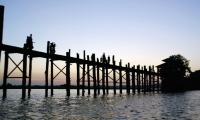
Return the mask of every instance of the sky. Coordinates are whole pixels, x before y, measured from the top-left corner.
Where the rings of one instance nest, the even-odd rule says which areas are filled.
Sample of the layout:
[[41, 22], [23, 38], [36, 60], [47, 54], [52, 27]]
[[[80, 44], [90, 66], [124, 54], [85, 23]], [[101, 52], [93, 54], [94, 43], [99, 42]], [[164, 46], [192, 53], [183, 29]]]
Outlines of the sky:
[[[190, 66], [192, 71], [200, 70], [200, 51], [199, 47], [200, 43], [200, 0], [39, 0], [35, 1], [19, 0], [0, 0], [0, 5], [5, 6], [4, 19], [3, 44], [22, 47], [26, 41], [26, 37], [32, 34], [34, 43], [34, 50], [46, 52], [47, 41], [54, 42], [56, 43], [56, 54], [65, 55], [71, 48], [71, 56], [76, 57], [76, 53], [79, 53], [81, 59], [83, 55], [83, 50], [85, 50], [87, 56], [95, 52], [96, 57], [100, 57], [104, 53], [108, 56], [115, 56], [116, 64], [119, 64], [120, 58], [122, 61], [123, 66], [129, 62], [131, 66], [136, 65], [147, 66], [152, 65], [156, 66], [163, 63], [162, 60], [172, 55], [180, 54], [190, 61]], [[33, 58], [32, 84], [37, 84], [44, 85], [45, 81], [44, 82], [45, 77], [44, 73], [45, 69], [45, 58]], [[4, 52], [2, 52], [0, 67], [0, 84], [2, 84], [4, 61]], [[54, 81], [55, 84], [65, 84], [65, 76], [61, 74]], [[22, 59], [22, 55], [16, 54], [10, 54], [11, 58], [18, 64]], [[73, 84], [76, 80], [76, 74], [75, 65], [72, 65], [71, 72]], [[8, 83], [21, 85], [21, 79], [8, 79]], [[65, 65], [65, 62], [61, 61], [54, 62], [62, 69]], [[10, 76], [23, 76], [18, 69]], [[8, 73], [16, 66], [9, 60], [9, 69]], [[55, 74], [60, 71], [55, 69]]]

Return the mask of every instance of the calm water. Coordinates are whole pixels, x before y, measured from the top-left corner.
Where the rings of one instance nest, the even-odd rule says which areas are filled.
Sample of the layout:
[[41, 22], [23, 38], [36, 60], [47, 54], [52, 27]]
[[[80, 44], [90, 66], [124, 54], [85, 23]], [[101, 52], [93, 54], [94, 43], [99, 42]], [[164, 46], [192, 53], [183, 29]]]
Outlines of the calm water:
[[[132, 95], [128, 95], [124, 94], [120, 95], [119, 94], [115, 95], [111, 94], [105, 96], [101, 95], [94, 98], [93, 96], [77, 97], [76, 95], [76, 91], [72, 89], [72, 96], [68, 98], [65, 90], [54, 90], [55, 95], [52, 97], [44, 98], [44, 90], [36, 89], [37, 90], [32, 90], [31, 97], [24, 100], [20, 99], [21, 95], [21, 90], [8, 90], [8, 96], [6, 100], [0, 100], [0, 119], [4, 120], [11, 119], [31, 119], [36, 120], [40, 119], [44, 120], [55, 119], [63, 120], [68, 119], [81, 119], [85, 120], [94, 119], [114, 119], [112, 120], [121, 119], [149, 119], [187, 119], [200, 119], [200, 91], [191, 91], [180, 93], [171, 94], [157, 93], [136, 94]], [[0, 90], [0, 96], [2, 96], [2, 90]]]

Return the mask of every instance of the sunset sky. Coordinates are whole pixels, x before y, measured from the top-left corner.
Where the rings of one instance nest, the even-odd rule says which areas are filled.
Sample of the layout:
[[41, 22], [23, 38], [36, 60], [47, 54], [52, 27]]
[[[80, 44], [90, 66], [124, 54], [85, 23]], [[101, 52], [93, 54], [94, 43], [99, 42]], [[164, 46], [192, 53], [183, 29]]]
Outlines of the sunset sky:
[[[4, 20], [3, 43], [14, 46], [22, 47], [25, 42], [28, 35], [33, 34], [34, 50], [46, 52], [46, 47], [47, 41], [56, 42], [56, 54], [65, 55], [68, 50], [71, 49], [71, 56], [76, 57], [76, 53], [78, 53], [82, 59], [83, 54], [83, 50], [85, 50], [87, 55], [96, 54], [96, 57], [100, 57], [105, 52], [106, 55], [115, 55], [117, 65], [122, 58], [123, 66], [129, 62], [131, 65], [136, 65], [147, 66], [152, 65], [156, 66], [162, 63], [162, 60], [172, 55], [181, 54], [190, 61], [190, 66], [192, 71], [199, 70], [200, 68], [200, 23], [200, 0], [37, 0], [33, 1], [23, 0], [1, 0], [0, 4], [5, 6]], [[42, 58], [34, 58], [33, 61], [33, 75], [32, 73], [33, 84], [39, 84], [44, 85], [45, 81], [44, 80], [45, 62], [46, 60]], [[4, 52], [2, 52], [0, 67], [0, 85], [2, 84], [4, 61]], [[65, 76], [61, 74], [59, 77], [55, 79], [55, 84], [65, 84]], [[17, 64], [22, 60], [22, 55], [14, 54], [10, 56], [15, 60]], [[72, 65], [72, 72], [71, 74], [73, 82], [75, 83], [76, 77], [75, 65]], [[8, 83], [11, 83], [21, 85], [21, 79], [8, 79]], [[62, 61], [57, 61], [56, 64], [62, 69], [66, 63]], [[22, 75], [18, 69], [10, 76], [20, 76]], [[15, 67], [10, 60], [8, 73]], [[55, 75], [58, 72], [55, 67]]]

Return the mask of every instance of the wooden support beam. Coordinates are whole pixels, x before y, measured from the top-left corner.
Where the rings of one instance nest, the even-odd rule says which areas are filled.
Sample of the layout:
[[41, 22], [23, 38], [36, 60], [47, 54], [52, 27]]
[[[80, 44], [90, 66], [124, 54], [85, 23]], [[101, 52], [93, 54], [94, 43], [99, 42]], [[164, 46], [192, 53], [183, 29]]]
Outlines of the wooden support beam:
[[129, 72], [130, 68], [130, 63], [128, 63], [127, 68], [127, 79], [126, 77], [127, 83], [127, 93], [130, 94], [130, 70]]
[[[155, 90], [155, 74], [153, 74], [153, 81], [152, 79], [153, 83], [153, 94]], [[155, 73], [154, 68], [154, 66], [152, 66], [152, 72]]]
[[3, 29], [4, 15], [4, 6], [0, 5], [0, 63], [1, 61], [1, 53], [3, 40]]
[[46, 64], [45, 77], [45, 97], [48, 97], [48, 76], [49, 62], [49, 49], [50, 41], [48, 41], [47, 44], [47, 55], [48, 57], [46, 59]]
[[151, 71], [152, 72], [151, 66], [149, 66], [149, 92], [153, 91], [152, 90], [152, 83], [151, 85], [152, 79], [151, 81], [152, 77]]
[[100, 86], [99, 73], [99, 59], [97, 57], [97, 84], [98, 94], [100, 94]]
[[51, 96], [53, 96], [54, 92], [53, 90], [54, 82], [53, 83], [54, 79], [53, 74], [54, 76], [53, 67], [54, 63], [52, 62], [54, 61], [51, 57]]
[[105, 54], [103, 54], [103, 59], [102, 72], [102, 83], [103, 95], [105, 95]]
[[142, 89], [141, 87], [143, 93], [144, 91], [144, 70], [142, 66], [141, 79], [141, 84], [142, 82], [141, 86], [142, 84]]
[[24, 44], [24, 48], [23, 61], [23, 73], [22, 86], [22, 98], [23, 100], [26, 96], [26, 78], [27, 74], [26, 76], [27, 68], [27, 46], [28, 45]]
[[4, 99], [7, 95], [7, 80], [8, 66], [8, 54], [10, 53], [6, 52], [5, 53], [4, 69], [4, 73], [3, 84], [3, 97]]
[[94, 96], [98, 95], [97, 94], [96, 89], [96, 74], [95, 61], [95, 54], [92, 54], [93, 68], [93, 85], [94, 89], [93, 87], [94, 91]]
[[159, 88], [159, 74], [160, 72], [158, 67], [157, 69], [157, 91], [158, 93], [160, 89]]
[[132, 69], [132, 93], [135, 93], [135, 66], [133, 66]]
[[113, 82], [114, 90], [114, 94], [116, 94], [116, 74], [115, 70], [116, 72], [115, 67], [115, 61], [114, 54], [112, 59], [113, 61], [113, 67], [114, 65], [113, 70]]
[[[91, 65], [87, 64], [87, 73], [88, 85], [88, 95], [90, 95], [90, 66]], [[89, 61], [89, 55], [87, 55], [87, 61]]]
[[[120, 94], [122, 94], [122, 71], [123, 70], [119, 69], [119, 73], [120, 85]], [[121, 58], [119, 64], [120, 68], [122, 68], [122, 61]]]
[[128, 75], [128, 71], [127, 64], [125, 65], [126, 69], [125, 71], [126, 79], [125, 78], [126, 82], [125, 81], [126, 85], [126, 92], [128, 95], [128, 79], [127, 81]]
[[137, 68], [137, 77], [138, 85], [137, 83], [138, 93], [140, 93], [140, 65], [138, 65]]
[[[84, 96], [85, 90], [84, 91], [85, 87], [85, 63], [83, 63], [83, 72], [82, 76], [83, 74], [82, 85], [82, 96]], [[83, 59], [85, 62], [85, 51], [84, 49], [83, 55]]]
[[7, 57], [15, 64], [15, 68], [7, 75], [9, 76], [13, 73], [11, 72], [15, 72], [14, 71], [17, 67], [23, 74], [23, 70], [20, 70], [22, 69], [18, 66], [23, 62], [23, 58], [17, 65], [14, 61], [15, 60], [11, 60], [13, 59], [9, 56]]
[[70, 96], [70, 89], [71, 85], [70, 74], [70, 49], [69, 52], [66, 53], [67, 66], [66, 69], [66, 78], [67, 84], [66, 82], [67, 86], [67, 96]]
[[144, 90], [143, 88], [144, 92], [145, 93], [146, 93], [147, 87], [146, 83], [147, 85], [147, 70], [145, 65], [144, 67], [144, 72], [143, 76], [144, 80]]
[[32, 71], [32, 56], [30, 54], [29, 59], [29, 77], [28, 90], [28, 97], [30, 97], [31, 89], [31, 85]]
[[109, 94], [109, 90], [108, 77], [109, 76], [108, 73], [108, 59], [106, 62], [106, 93]]
[[[79, 97], [80, 93], [80, 71], [79, 67], [80, 65], [78, 61], [77, 63], [77, 94]], [[79, 59], [79, 54], [77, 52], [77, 59]]]

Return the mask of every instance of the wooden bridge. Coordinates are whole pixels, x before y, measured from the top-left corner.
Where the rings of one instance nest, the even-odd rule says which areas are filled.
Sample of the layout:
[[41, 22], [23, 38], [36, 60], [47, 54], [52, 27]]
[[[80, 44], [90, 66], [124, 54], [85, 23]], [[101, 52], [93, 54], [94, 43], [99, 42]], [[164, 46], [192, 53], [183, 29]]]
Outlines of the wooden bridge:
[[[48, 84], [49, 86], [48, 79], [49, 72], [50, 74], [51, 87], [50, 85], [51, 95], [53, 95], [54, 78], [61, 72], [65, 74], [66, 78], [66, 85], [65, 87], [67, 92], [67, 96], [70, 96], [71, 81], [70, 74], [70, 64], [76, 64], [77, 82], [77, 95], [80, 95], [80, 90], [82, 90], [82, 96], [86, 95], [85, 94], [85, 89], [87, 89], [89, 96], [92, 88], [94, 96], [100, 94], [101, 89], [104, 95], [109, 94], [109, 90], [111, 86], [109, 86], [109, 80], [112, 80], [112, 84], [113, 84], [112, 88], [115, 95], [118, 88], [121, 95], [122, 93], [123, 86], [122, 84], [126, 84], [126, 91], [128, 94], [138, 92], [138, 93], [143, 92], [152, 92], [160, 90], [159, 84], [160, 78], [159, 73], [157, 68], [157, 73], [156, 73], [153, 66], [149, 66], [149, 69], [147, 70], [146, 66], [140, 68], [140, 65], [136, 66], [131, 66], [128, 62], [124, 68], [122, 65], [122, 59], [117, 66], [115, 61], [115, 57], [112, 55], [112, 64], [110, 64], [110, 57], [106, 57], [104, 53], [101, 59], [95, 57], [95, 54], [85, 56], [85, 50], [83, 53], [83, 59], [80, 59], [78, 52], [76, 58], [70, 56], [70, 50], [66, 52], [66, 56], [55, 54], [50, 53], [50, 41], [47, 42], [47, 46], [46, 53], [30, 49], [26, 43], [23, 48], [7, 45], [2, 43], [3, 29], [4, 6], [0, 6], [0, 50], [5, 52], [4, 70], [3, 83], [3, 98], [5, 98], [7, 93], [7, 78], [22, 78], [22, 98], [26, 98], [26, 89], [28, 89], [28, 96], [32, 95], [31, 94], [31, 84], [32, 62], [33, 58], [39, 57], [47, 59], [46, 60], [45, 83], [45, 96], [48, 97]], [[23, 56], [22, 61], [18, 64], [15, 63], [13, 59], [9, 55], [13, 53], [22, 54]], [[22, 77], [8, 77], [17, 67], [22, 73]], [[58, 60], [67, 62], [63, 69], [61, 69], [53, 62]], [[9, 58], [16, 66], [8, 75]], [[61, 71], [54, 77], [53, 70], [54, 66], [58, 68]], [[23, 62], [23, 67], [21, 70], [18, 66]], [[27, 62], [29, 59], [29, 70], [27, 70]], [[80, 69], [82, 69], [82, 76], [80, 76]], [[28, 78], [28, 87], [25, 85]], [[113, 73], [112, 77], [108, 76], [112, 72]], [[67, 71], [63, 71], [65, 67]], [[117, 78], [116, 74], [118, 74], [119, 78]], [[49, 71], [49, 65], [51, 70]], [[122, 74], [123, 71], [126, 74]], [[29, 73], [27, 76], [27, 71]], [[123, 81], [125, 78], [125, 83]], [[108, 72], [109, 69], [111, 72]], [[92, 74], [89, 72], [92, 71]], [[87, 80], [84, 78], [87, 77]], [[92, 80], [89, 79], [92, 78]]]

